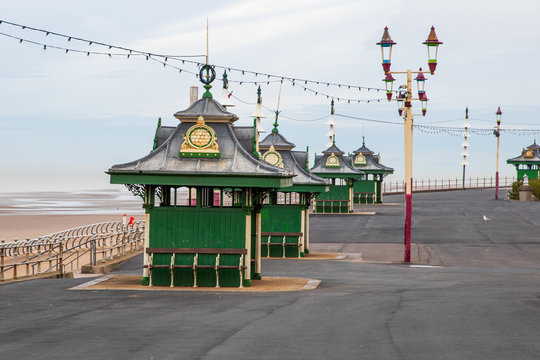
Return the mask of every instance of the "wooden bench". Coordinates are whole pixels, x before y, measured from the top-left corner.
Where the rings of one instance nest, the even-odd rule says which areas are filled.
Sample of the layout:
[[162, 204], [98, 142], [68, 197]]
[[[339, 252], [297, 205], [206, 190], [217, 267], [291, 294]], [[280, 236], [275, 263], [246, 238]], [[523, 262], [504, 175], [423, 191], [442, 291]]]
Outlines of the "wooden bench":
[[[300, 249], [302, 245], [303, 233], [301, 232], [262, 232], [261, 235], [262, 238], [267, 238], [266, 244], [267, 248], [267, 258], [271, 257], [270, 256], [270, 246], [279, 245], [283, 247], [283, 258], [285, 258], [285, 250], [286, 246], [294, 246], [298, 247], [298, 258], [300, 258]], [[297, 243], [287, 243], [285, 238], [290, 237], [298, 237]], [[282, 237], [282, 242], [278, 243], [272, 243], [271, 240], [272, 236], [278, 237]]]
[[354, 196], [358, 198], [358, 203], [361, 204], [370, 204], [368, 203], [374, 204], [376, 201], [376, 193], [374, 192], [356, 192], [355, 191]]
[[[174, 287], [174, 269], [192, 269], [194, 278], [193, 287], [197, 287], [197, 269], [214, 269], [216, 273], [216, 288], [220, 288], [219, 281], [219, 269], [239, 269], [240, 283], [239, 287], [243, 288], [243, 271], [247, 268], [243, 265], [244, 261], [244, 257], [247, 253], [247, 249], [225, 248], [147, 248], [146, 253], [148, 256], [148, 265], [145, 265], [149, 272], [149, 286], [152, 286], [152, 269], [169, 269], [171, 273], [171, 278], [170, 287]], [[240, 255], [238, 265], [220, 265], [220, 255]], [[192, 264], [183, 264], [181, 265], [175, 264], [175, 254], [194, 254], [194, 256]], [[171, 254], [170, 265], [161, 265], [152, 263], [154, 254]], [[216, 255], [214, 265], [206, 265], [198, 264], [198, 259], [200, 254], [207, 254]]]
[[[333, 199], [316, 199], [315, 201], [316, 213], [335, 213], [334, 210], [334, 203], [337, 203], [336, 208], [337, 206], [337, 213], [342, 213], [344, 212], [348, 213], [349, 211], [349, 200]], [[326, 211], [326, 207], [328, 207], [328, 203], [330, 203], [330, 211], [328, 212]], [[341, 211], [344, 207], [344, 204], [346, 208], [345, 211]], [[323, 209], [320, 212], [319, 209]]]

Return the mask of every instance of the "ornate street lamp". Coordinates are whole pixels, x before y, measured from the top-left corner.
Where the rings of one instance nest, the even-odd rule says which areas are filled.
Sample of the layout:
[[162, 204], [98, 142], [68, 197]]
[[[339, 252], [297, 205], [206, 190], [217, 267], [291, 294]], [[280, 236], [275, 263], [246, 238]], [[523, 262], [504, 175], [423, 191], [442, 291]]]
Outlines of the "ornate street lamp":
[[381, 41], [376, 44], [381, 46], [382, 66], [386, 75], [390, 70], [391, 62], [392, 46], [397, 44], [391, 39], [388, 31], [388, 27], [385, 27]]
[[496, 136], [497, 140], [497, 145], [496, 164], [495, 185], [495, 197], [496, 201], [498, 199], [499, 181], [499, 149], [500, 129], [500, 125], [501, 121], [502, 113], [500, 106], [499, 106], [497, 111], [496, 112], [496, 119], [497, 123], [496, 130], [494, 130], [494, 135]]
[[422, 74], [422, 69], [420, 66], [419, 71], [419, 73], [418, 74], [414, 80], [417, 82], [417, 85], [418, 95], [420, 99], [422, 96], [421, 94], [425, 92], [425, 83], [426, 79], [423, 73]]
[[[388, 31], [388, 27], [385, 27], [381, 41], [376, 44], [381, 47], [382, 65], [386, 76], [384, 80], [386, 84], [387, 97], [389, 101], [392, 100], [392, 92], [394, 79], [392, 74], [407, 74], [407, 82], [406, 86], [400, 86], [400, 91], [395, 99], [398, 105], [398, 111], [399, 115], [404, 117], [404, 137], [405, 171], [405, 215], [404, 238], [405, 249], [404, 254], [404, 262], [410, 262], [411, 244], [412, 204], [412, 152], [413, 124], [412, 101], [417, 100], [421, 102], [422, 108], [422, 115], [426, 115], [428, 99], [425, 92], [425, 78], [424, 74], [434, 73], [437, 63], [438, 46], [443, 43], [437, 39], [434, 27], [432, 27], [428, 38], [424, 43], [428, 49], [428, 56], [429, 72], [420, 70], [416, 71], [409, 70], [400, 72], [394, 71], [390, 71], [392, 46], [396, 44], [391, 38]], [[416, 78], [418, 90], [418, 98], [412, 98], [412, 78], [413, 74], [417, 74]]]
[[428, 55], [428, 63], [431, 74], [433, 75], [435, 71], [437, 64], [438, 46], [444, 43], [439, 41], [435, 32], [434, 26], [432, 26], [429, 34], [427, 40], [423, 44], [427, 45]]
[[422, 109], [422, 115], [425, 116], [427, 111], [427, 104], [428, 100], [427, 96], [425, 92], [423, 92], [420, 97], [419, 99], [421, 103]]
[[392, 77], [391, 73], [388, 72], [384, 80], [386, 88], [386, 93], [388, 101], [391, 101], [392, 97], [393, 87], [393, 82], [396, 80]]

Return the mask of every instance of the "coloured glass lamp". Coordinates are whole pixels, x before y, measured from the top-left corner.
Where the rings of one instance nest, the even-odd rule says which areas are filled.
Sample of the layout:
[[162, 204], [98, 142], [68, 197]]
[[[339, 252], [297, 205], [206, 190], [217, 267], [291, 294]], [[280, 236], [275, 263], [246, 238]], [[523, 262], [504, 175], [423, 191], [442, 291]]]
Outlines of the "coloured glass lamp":
[[437, 59], [438, 49], [439, 45], [444, 44], [439, 41], [435, 32], [434, 26], [432, 26], [429, 34], [427, 40], [422, 43], [427, 46], [428, 54], [428, 63], [431, 74], [434, 74], [437, 64]]
[[392, 46], [397, 44], [391, 39], [388, 31], [388, 27], [385, 27], [381, 41], [377, 43], [381, 48], [382, 63], [383, 69], [386, 75], [390, 70], [391, 62]]
[[392, 97], [393, 85], [393, 83], [395, 80], [391, 74], [389, 73], [387, 73], [385, 79], [382, 80], [385, 82], [386, 88], [386, 93], [388, 101], [390, 101]]

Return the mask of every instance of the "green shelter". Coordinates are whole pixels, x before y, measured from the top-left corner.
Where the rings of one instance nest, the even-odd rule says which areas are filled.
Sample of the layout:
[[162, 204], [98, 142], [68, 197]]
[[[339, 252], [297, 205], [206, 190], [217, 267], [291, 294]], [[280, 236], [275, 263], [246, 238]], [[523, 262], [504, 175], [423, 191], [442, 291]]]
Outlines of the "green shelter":
[[533, 144], [522, 150], [521, 155], [507, 160], [507, 163], [515, 166], [517, 173], [517, 179], [522, 180], [525, 174], [530, 179], [540, 179], [540, 146], [536, 144], [536, 139]]
[[262, 153], [262, 159], [271, 164], [282, 168], [295, 175], [293, 179], [293, 186], [282, 188], [270, 194], [262, 210], [262, 256], [271, 257], [302, 257], [305, 253], [309, 253], [309, 209], [312, 199], [316, 194], [328, 191], [329, 181], [309, 173], [308, 151], [293, 151], [295, 144], [288, 141], [278, 130], [278, 117], [279, 111], [276, 111], [276, 118], [272, 132], [260, 142], [259, 147]]
[[316, 213], [348, 213], [353, 212], [353, 206], [354, 184], [364, 173], [360, 170], [355, 169], [350, 163], [350, 160], [344, 156], [344, 152], [337, 147], [335, 143], [335, 135], [334, 137], [331, 146], [322, 152], [322, 155], [315, 155], [315, 165], [311, 168], [311, 172], [316, 175], [323, 178], [331, 179], [331, 184], [328, 192], [319, 194], [315, 201], [313, 211]]
[[[257, 131], [256, 127], [237, 127], [233, 125], [238, 116], [229, 112], [211, 97], [209, 82], [205, 81], [206, 94], [186, 109], [173, 114], [181, 122], [175, 127], [159, 127], [155, 136], [155, 149], [145, 156], [132, 162], [112, 166], [108, 171], [112, 184], [125, 184], [132, 189], [137, 189], [143, 195], [146, 215], [143, 274], [142, 284], [168, 286], [250, 286], [252, 278], [260, 278], [261, 228], [261, 211], [264, 200], [271, 191], [292, 185], [292, 174], [286, 170], [256, 159], [253, 155]], [[201, 71], [209, 72], [207, 64]]]
[[354, 204], [381, 204], [383, 199], [382, 186], [383, 178], [387, 175], [393, 173], [394, 169], [381, 164], [381, 159], [380, 154], [376, 154], [365, 146], [365, 138], [363, 137], [362, 146], [351, 154], [347, 158], [354, 169], [361, 170], [364, 174], [359, 180], [354, 183]]

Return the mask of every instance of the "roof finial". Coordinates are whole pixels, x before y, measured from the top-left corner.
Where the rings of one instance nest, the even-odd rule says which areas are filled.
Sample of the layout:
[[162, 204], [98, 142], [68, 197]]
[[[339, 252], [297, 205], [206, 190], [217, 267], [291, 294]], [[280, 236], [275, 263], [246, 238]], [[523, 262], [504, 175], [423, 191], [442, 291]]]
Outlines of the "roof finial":
[[206, 36], [206, 64], [201, 67], [198, 76], [200, 81], [204, 84], [203, 87], [207, 90], [203, 93], [202, 98], [212, 98], [212, 95], [209, 90], [213, 87], [209, 84], [211, 84], [216, 77], [216, 73], [214, 67], [209, 64], [209, 47], [208, 24], [208, 19], [207, 17]]
[[278, 121], [278, 117], [280, 113], [279, 108], [280, 104], [280, 100], [282, 85], [282, 83], [281, 82], [279, 91], [278, 96], [277, 108], [275, 112], [275, 121], [273, 125], [274, 127], [272, 130], [273, 133], [277, 133], [279, 132], [277, 128], [279, 126]]
[[223, 89], [228, 89], [228, 82], [226, 70], [224, 70], [223, 77], [222, 76], [223, 85]]
[[332, 145], [335, 146], [335, 133], [333, 136]]
[[362, 136], [363, 142], [362, 143], [362, 147], [365, 147], [365, 136]]

